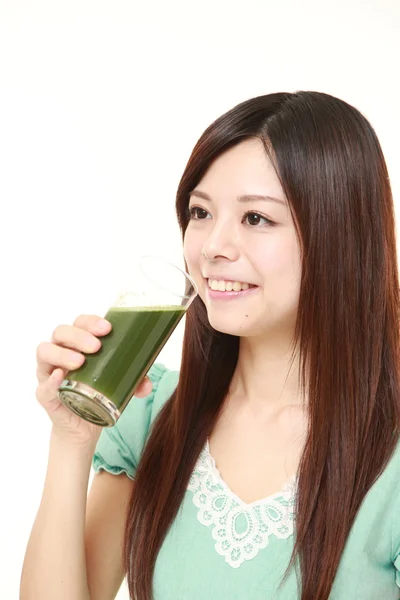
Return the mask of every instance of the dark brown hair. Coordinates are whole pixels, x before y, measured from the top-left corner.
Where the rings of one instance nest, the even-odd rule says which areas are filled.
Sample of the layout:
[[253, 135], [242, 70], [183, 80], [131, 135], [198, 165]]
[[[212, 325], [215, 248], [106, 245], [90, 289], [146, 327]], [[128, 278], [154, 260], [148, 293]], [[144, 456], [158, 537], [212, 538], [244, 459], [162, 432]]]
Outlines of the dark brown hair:
[[[222, 152], [248, 138], [260, 138], [273, 163], [295, 220], [302, 253], [302, 277], [293, 346], [301, 358], [301, 388], [304, 395], [307, 389], [309, 427], [299, 469], [295, 545], [285, 578], [298, 555], [301, 573], [301, 600], [328, 600], [342, 551], [361, 502], [392, 456], [399, 436], [399, 293], [393, 200], [386, 164], [377, 136], [367, 119], [351, 105], [330, 95], [312, 91], [275, 93], [246, 100], [219, 118], [207, 128], [195, 146], [179, 184], [175, 206], [183, 237], [188, 223], [187, 208], [189, 195], [212, 163]], [[138, 469], [127, 517], [124, 547], [124, 560], [131, 597], [137, 600], [152, 599], [152, 580], [157, 554], [181, 504], [194, 465], [219, 416], [238, 358], [239, 338], [213, 330], [209, 323], [203, 302], [198, 296], [187, 312], [179, 384], [154, 423]]]

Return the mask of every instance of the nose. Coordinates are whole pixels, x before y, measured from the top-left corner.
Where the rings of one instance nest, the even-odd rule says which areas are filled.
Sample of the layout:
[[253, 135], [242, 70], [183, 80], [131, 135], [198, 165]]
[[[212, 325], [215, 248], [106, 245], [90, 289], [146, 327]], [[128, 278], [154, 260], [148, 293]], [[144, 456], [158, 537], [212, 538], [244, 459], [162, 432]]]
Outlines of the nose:
[[214, 261], [220, 259], [226, 259], [232, 261], [237, 260], [239, 253], [239, 249], [232, 230], [232, 226], [227, 223], [215, 226], [203, 245], [202, 254], [210, 261]]

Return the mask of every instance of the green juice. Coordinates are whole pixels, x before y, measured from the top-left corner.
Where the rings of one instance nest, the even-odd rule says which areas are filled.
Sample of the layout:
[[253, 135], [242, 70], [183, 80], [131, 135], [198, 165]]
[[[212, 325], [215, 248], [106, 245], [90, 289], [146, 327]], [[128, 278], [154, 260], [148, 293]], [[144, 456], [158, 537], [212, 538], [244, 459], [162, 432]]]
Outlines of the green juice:
[[145, 375], [184, 314], [186, 308], [179, 306], [165, 307], [112, 307], [104, 317], [112, 324], [112, 331], [107, 335], [100, 338], [102, 345], [101, 349], [95, 354], [85, 355], [85, 363], [79, 368], [69, 372], [66, 378], [71, 381], [81, 382], [91, 387], [114, 403], [121, 412], [130, 400], [137, 385]]

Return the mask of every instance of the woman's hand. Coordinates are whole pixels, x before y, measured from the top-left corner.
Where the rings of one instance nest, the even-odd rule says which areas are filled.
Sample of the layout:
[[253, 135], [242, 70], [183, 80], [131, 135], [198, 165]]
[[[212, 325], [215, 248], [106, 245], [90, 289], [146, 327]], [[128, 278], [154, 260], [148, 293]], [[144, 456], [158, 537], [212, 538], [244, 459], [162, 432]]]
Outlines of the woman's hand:
[[[83, 419], [63, 405], [57, 397], [57, 392], [68, 371], [79, 368], [86, 359], [83, 353], [90, 354], [96, 353], [101, 347], [101, 337], [106, 335], [110, 332], [112, 327], [110, 323], [99, 316], [91, 315], [80, 315], [75, 321], [73, 325], [59, 325], [54, 331], [50, 342], [41, 342], [37, 348], [37, 373], [38, 384], [36, 392], [37, 399], [46, 411], [53, 424], [53, 433], [79, 445], [96, 444], [102, 428]], [[145, 377], [135, 390], [135, 396], [144, 397], [150, 394], [152, 390], [152, 384], [148, 377]]]

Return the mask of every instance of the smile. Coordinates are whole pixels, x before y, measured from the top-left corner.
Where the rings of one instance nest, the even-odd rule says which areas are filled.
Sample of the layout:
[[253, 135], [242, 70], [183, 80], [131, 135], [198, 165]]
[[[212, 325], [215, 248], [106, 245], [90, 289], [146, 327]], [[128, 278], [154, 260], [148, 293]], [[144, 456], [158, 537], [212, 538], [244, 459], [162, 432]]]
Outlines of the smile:
[[235, 291], [233, 292], [239, 292], [243, 290], [247, 290], [252, 287], [257, 287], [251, 284], [244, 282], [235, 281], [217, 280], [209, 278], [208, 283], [209, 288], [214, 291], [227, 292]]
[[210, 299], [217, 300], [231, 300], [245, 297], [257, 291], [260, 287], [250, 284], [241, 282], [219, 281], [207, 279], [207, 293]]

